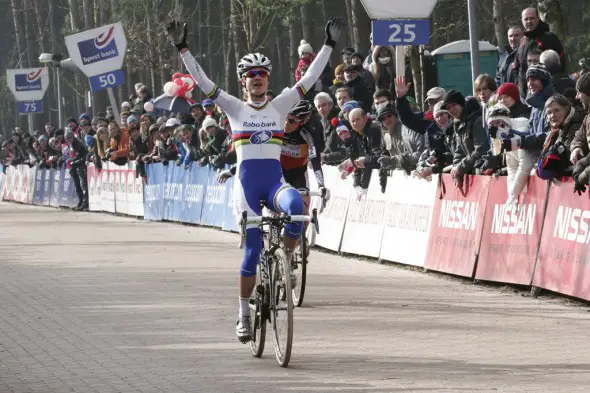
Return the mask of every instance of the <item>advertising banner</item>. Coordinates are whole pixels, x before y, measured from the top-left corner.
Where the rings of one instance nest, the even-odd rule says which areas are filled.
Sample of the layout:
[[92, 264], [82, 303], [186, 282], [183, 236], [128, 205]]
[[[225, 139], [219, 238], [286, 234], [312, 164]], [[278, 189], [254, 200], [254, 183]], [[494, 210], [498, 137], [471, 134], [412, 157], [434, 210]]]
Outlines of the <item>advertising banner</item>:
[[127, 180], [128, 164], [122, 166], [114, 165], [111, 170], [114, 174], [115, 203], [115, 207], [116, 213], [128, 215], [127, 188]]
[[160, 221], [163, 219], [164, 213], [164, 198], [163, 200], [165, 178], [164, 167], [161, 163], [146, 165], [147, 182], [144, 188], [144, 220]]
[[75, 191], [75, 185], [70, 173], [70, 169], [62, 168], [61, 171], [60, 182], [59, 205], [65, 207], [76, 207], [78, 203], [78, 199], [77, 195]]
[[129, 169], [127, 172], [127, 180], [126, 184], [127, 190], [127, 204], [128, 214], [133, 216], [140, 217], [144, 215], [143, 200], [143, 178], [136, 176], [136, 162], [132, 162], [128, 164]]
[[72, 61], [86, 76], [90, 77], [103, 74], [106, 72], [121, 69], [126, 51], [127, 42], [121, 21], [113, 24], [107, 25], [78, 33], [65, 37], [66, 45]]
[[103, 163], [103, 167], [100, 173], [101, 177], [101, 210], [107, 212], [114, 213], [116, 212], [115, 191], [115, 170], [118, 166], [114, 164], [109, 162], [107, 163]]
[[[381, 244], [385, 222], [387, 201], [386, 200], [386, 194], [381, 192], [378, 170], [373, 170], [367, 193], [359, 202], [355, 194], [350, 198], [342, 240], [340, 251], [348, 253], [373, 257], [378, 257], [380, 252]], [[352, 187], [352, 181], [348, 181], [350, 189]]]
[[[7, 69], [7, 83], [14, 96], [17, 101], [37, 101], [42, 100], [49, 85], [49, 74], [47, 68], [28, 68], [24, 69]], [[30, 110], [27, 112], [36, 112], [36, 110]]]
[[208, 167], [209, 168], [199, 168], [207, 172], [208, 179], [206, 188], [205, 197], [201, 213], [201, 224], [204, 225], [217, 227], [221, 228], [223, 225], [228, 196], [227, 184], [219, 184], [216, 179], [217, 173], [215, 169]]
[[45, 187], [44, 189], [45, 183], [45, 179], [48, 171], [43, 169], [38, 169], [36, 172], [34, 189], [33, 193], [32, 204], [38, 205], [42, 205], [44, 195]]
[[49, 206], [50, 202], [50, 200], [51, 188], [53, 183], [54, 169], [45, 169], [45, 176], [43, 184], [43, 195], [41, 203], [44, 206]]
[[381, 259], [393, 262], [417, 266], [424, 266], [428, 244], [436, 191], [438, 183], [438, 175], [434, 175], [431, 181], [409, 177], [402, 171], [394, 171], [388, 182], [386, 192], [387, 205], [384, 231], [380, 254]]
[[346, 220], [349, 204], [353, 190], [352, 179], [342, 180], [338, 169], [334, 166], [323, 166], [324, 179], [326, 187], [330, 190], [331, 197], [324, 211], [318, 216], [320, 232], [316, 237], [316, 244], [333, 251], [339, 251]]
[[480, 243], [489, 186], [492, 177], [486, 176], [465, 176], [462, 188], [456, 188], [450, 175], [442, 174], [440, 178], [435, 201], [426, 261], [425, 266], [428, 269], [468, 277], [473, 276], [476, 261]]
[[239, 232], [239, 231], [234, 210], [233, 196], [234, 178], [232, 177], [225, 183], [226, 187], [226, 191], [228, 196], [224, 211], [223, 224], [222, 230], [226, 231]]
[[182, 221], [188, 223], [197, 224], [201, 224], [201, 215], [205, 194], [208, 178], [208, 171], [204, 168], [200, 167], [193, 163], [188, 171], [187, 186], [185, 192], [182, 217]]
[[94, 164], [90, 163], [87, 169], [88, 186], [89, 200], [89, 211], [102, 211], [101, 188], [101, 172], [96, 168]]
[[182, 222], [182, 217], [184, 201], [185, 196], [184, 191], [188, 176], [188, 171], [171, 163], [164, 167], [165, 179], [163, 192], [164, 208], [164, 220]]
[[60, 191], [60, 186], [62, 174], [62, 169], [52, 169], [53, 173], [53, 181], [51, 184], [51, 189], [50, 196], [49, 205], [53, 207], [59, 207]]
[[573, 180], [570, 179], [562, 183], [553, 183], [550, 190], [544, 223], [541, 244], [534, 274], [533, 285], [553, 291], [587, 300], [590, 300], [590, 258], [589, 254], [590, 232], [590, 200], [587, 194], [579, 196], [573, 192]]
[[527, 186], [520, 195], [518, 209], [514, 206], [505, 204], [508, 198], [506, 177], [492, 177], [488, 196], [481, 244], [475, 278], [481, 280], [502, 282], [526, 285], [530, 285], [532, 278], [542, 227], [549, 183], [537, 177], [530, 177]]
[[6, 201], [13, 201], [13, 196], [15, 172], [15, 167], [11, 166], [8, 166], [5, 173], [3, 177], [4, 178], [3, 183], [4, 183], [3, 190], [2, 199]]
[[3, 165], [0, 164], [0, 199], [1, 201], [4, 197], [4, 180], [5, 178], [4, 169]]

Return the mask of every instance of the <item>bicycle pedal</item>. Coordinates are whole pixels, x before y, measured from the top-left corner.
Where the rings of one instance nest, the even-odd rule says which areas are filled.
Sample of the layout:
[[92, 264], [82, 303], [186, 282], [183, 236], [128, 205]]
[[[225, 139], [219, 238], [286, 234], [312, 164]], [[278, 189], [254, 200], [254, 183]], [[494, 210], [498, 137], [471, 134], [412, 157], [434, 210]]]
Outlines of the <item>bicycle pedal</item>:
[[252, 340], [253, 339], [249, 336], [247, 337], [240, 337], [238, 338], [239, 340], [242, 344], [246, 344]]

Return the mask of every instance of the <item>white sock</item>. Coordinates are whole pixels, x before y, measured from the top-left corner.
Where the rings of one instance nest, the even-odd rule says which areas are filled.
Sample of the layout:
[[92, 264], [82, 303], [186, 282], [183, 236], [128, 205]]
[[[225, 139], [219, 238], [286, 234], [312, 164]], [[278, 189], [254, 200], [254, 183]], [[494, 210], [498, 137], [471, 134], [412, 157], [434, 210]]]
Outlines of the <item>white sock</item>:
[[249, 304], [249, 298], [247, 298], [239, 297], [239, 316], [240, 318], [245, 317], [250, 315]]

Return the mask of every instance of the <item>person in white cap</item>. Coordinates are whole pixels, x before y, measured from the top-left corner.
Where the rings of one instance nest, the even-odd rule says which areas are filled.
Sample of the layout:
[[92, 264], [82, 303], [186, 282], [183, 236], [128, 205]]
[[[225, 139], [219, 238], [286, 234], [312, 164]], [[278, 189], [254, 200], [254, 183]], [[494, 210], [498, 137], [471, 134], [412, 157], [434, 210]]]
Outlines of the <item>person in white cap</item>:
[[306, 40], [302, 39], [298, 48], [299, 61], [295, 73], [295, 80], [298, 81], [300, 80], [305, 72], [309, 67], [315, 58], [315, 54], [312, 47]]
[[[511, 118], [511, 111], [507, 106], [501, 103], [498, 103], [489, 109], [487, 121], [488, 129], [494, 146], [499, 145], [500, 154], [495, 156], [499, 162], [493, 163], [494, 157], [489, 155], [483, 158], [484, 163], [475, 165], [487, 171], [493, 171], [494, 167], [498, 168], [502, 166], [502, 158], [505, 158], [505, 162], [507, 169], [507, 186], [508, 198], [506, 203], [513, 206], [517, 212], [518, 208], [518, 197], [525, 186], [534, 163], [535, 157], [525, 150], [520, 149], [520, 139], [513, 137], [519, 133], [524, 133], [528, 132], [529, 122], [527, 118]], [[511, 145], [508, 149], [504, 145]], [[485, 160], [492, 161], [487, 164]], [[482, 174], [491, 174], [491, 172], [485, 173]], [[496, 146], [493, 150], [497, 150]]]

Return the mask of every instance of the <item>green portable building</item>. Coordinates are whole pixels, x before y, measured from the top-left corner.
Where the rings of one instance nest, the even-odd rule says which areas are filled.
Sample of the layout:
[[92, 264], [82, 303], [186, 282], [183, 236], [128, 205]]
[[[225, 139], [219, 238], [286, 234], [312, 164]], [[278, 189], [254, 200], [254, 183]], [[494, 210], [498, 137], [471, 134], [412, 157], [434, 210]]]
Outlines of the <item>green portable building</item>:
[[[438, 85], [448, 90], [453, 89], [461, 92], [466, 96], [474, 95], [471, 69], [470, 46], [469, 40], [460, 40], [442, 46], [432, 52], [436, 65]], [[497, 63], [499, 56], [498, 48], [486, 41], [479, 41], [480, 73], [486, 73], [495, 77]]]

